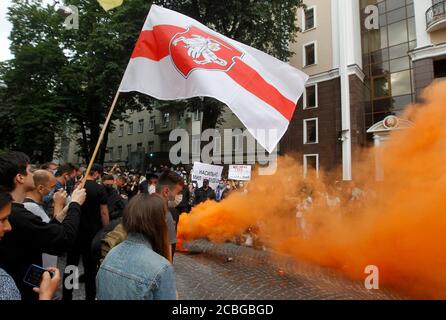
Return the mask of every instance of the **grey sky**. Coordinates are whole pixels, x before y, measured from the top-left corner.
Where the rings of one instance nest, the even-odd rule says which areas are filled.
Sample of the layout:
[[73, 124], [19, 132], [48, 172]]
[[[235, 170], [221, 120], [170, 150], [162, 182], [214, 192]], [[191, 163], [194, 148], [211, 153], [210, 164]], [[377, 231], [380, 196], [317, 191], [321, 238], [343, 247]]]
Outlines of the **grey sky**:
[[[8, 60], [12, 58], [9, 48], [10, 42], [8, 38], [11, 31], [12, 26], [7, 19], [7, 14], [8, 8], [11, 4], [11, 0], [0, 0], [0, 61]], [[49, 3], [53, 3], [53, 0], [44, 0], [43, 3], [45, 4]]]
[[6, 20], [7, 9], [11, 3], [11, 0], [1, 0], [0, 3], [0, 61], [8, 60], [12, 58], [12, 56], [9, 49], [10, 43], [8, 39], [11, 29], [11, 24]]

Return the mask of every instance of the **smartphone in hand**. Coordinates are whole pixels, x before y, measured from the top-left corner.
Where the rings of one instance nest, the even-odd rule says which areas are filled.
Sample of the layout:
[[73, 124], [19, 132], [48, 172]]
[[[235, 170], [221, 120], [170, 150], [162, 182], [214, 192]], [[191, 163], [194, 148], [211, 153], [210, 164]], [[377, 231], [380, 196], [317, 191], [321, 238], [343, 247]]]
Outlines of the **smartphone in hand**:
[[[31, 286], [36, 288], [40, 287], [41, 282], [43, 274], [44, 274], [47, 270], [39, 266], [33, 264], [29, 267], [27, 272], [23, 281], [27, 284]], [[53, 272], [47, 271], [49, 272], [51, 277], [55, 276], [54, 275]]]

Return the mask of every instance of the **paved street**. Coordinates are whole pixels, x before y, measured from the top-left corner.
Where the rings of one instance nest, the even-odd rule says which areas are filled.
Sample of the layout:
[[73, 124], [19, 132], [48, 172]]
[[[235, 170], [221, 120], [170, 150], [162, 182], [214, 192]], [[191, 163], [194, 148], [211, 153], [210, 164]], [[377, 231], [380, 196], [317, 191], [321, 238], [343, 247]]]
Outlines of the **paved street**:
[[[304, 263], [297, 263], [286, 257], [277, 257], [273, 259], [270, 253], [230, 244], [216, 245], [200, 239], [188, 245], [189, 254], [176, 254], [174, 264], [177, 275], [177, 283], [180, 299], [199, 300], [204, 299], [233, 300], [278, 299], [402, 299], [402, 297], [387, 290], [369, 291], [365, 289], [363, 282], [354, 282], [347, 279], [333, 271]], [[228, 257], [234, 257], [231, 262], [226, 261]]]
[[[188, 253], [179, 253], [175, 255], [174, 266], [177, 276], [177, 284], [180, 300], [201, 300], [205, 299], [218, 300], [253, 300], [266, 299], [295, 300], [318, 299], [324, 300], [337, 299], [402, 299], [402, 296], [387, 290], [367, 291], [362, 282], [354, 282], [331, 270], [306, 263], [298, 263], [287, 257], [272, 257], [271, 253], [227, 243], [219, 245], [213, 244], [203, 239], [187, 244]], [[75, 300], [84, 300], [84, 286], [81, 282], [79, 290], [75, 290], [73, 296]], [[227, 260], [232, 257], [232, 261]]]

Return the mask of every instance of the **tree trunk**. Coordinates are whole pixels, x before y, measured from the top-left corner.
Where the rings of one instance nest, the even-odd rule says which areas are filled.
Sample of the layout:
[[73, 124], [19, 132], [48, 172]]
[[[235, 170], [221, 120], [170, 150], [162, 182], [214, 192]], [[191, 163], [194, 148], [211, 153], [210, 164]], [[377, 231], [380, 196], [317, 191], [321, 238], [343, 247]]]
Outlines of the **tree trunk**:
[[89, 161], [89, 150], [88, 146], [89, 144], [86, 131], [85, 125], [83, 121], [79, 121], [79, 124], [82, 136], [82, 143], [81, 147], [84, 159], [85, 159], [86, 163], [90, 162]]
[[215, 129], [217, 125], [219, 119], [221, 115], [223, 110], [223, 105], [219, 102], [213, 101], [210, 99], [206, 98], [202, 101], [200, 110], [201, 109], [203, 113], [202, 130], [203, 131], [207, 130], [208, 129]]
[[96, 162], [102, 165], [103, 165], [105, 161], [105, 157], [107, 148], [109, 131], [110, 130], [110, 126], [108, 126], [105, 133], [104, 138], [101, 145], [98, 157], [97, 158]]

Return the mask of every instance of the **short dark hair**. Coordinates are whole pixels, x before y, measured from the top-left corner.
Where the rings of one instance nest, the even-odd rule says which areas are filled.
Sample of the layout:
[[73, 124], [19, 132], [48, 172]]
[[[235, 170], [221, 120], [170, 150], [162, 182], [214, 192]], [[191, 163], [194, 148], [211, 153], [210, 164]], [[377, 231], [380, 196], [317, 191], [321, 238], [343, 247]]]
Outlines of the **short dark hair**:
[[177, 185], [184, 185], [184, 181], [182, 177], [176, 173], [168, 169], [167, 169], [160, 175], [156, 189], [158, 193], [166, 186], [171, 190]]
[[95, 163], [92, 166], [89, 174], [92, 175], [96, 172], [100, 174], [101, 175], [102, 175], [104, 170], [103, 171], [103, 166], [99, 164]]
[[121, 180], [122, 181], [127, 182], [127, 178], [124, 176], [121, 175], [117, 177], [117, 180]]
[[30, 159], [25, 153], [13, 151], [0, 154], [0, 186], [2, 186], [5, 191], [12, 192], [15, 188], [15, 178], [18, 174], [27, 175], [27, 167], [30, 163]]
[[71, 174], [75, 169], [74, 165], [70, 163], [65, 163], [60, 166], [59, 167], [57, 172], [57, 176], [62, 176], [62, 175], [67, 173]]
[[102, 177], [102, 181], [114, 180], [114, 176], [112, 175], [105, 175]]
[[0, 209], [2, 209], [9, 204], [12, 203], [13, 199], [9, 192], [3, 191], [1, 191], [0, 194]]
[[154, 179], [159, 179], [158, 175], [157, 175], [154, 173], [150, 172], [146, 174], [146, 178], [147, 180]]
[[40, 169], [44, 170], [48, 170], [51, 165], [57, 166], [58, 165], [52, 162], [48, 162], [46, 163], [42, 165], [41, 165]]

